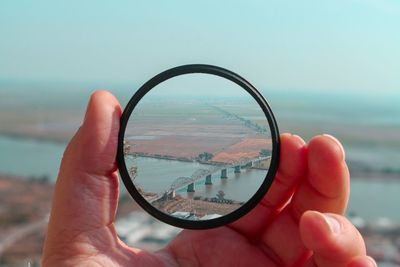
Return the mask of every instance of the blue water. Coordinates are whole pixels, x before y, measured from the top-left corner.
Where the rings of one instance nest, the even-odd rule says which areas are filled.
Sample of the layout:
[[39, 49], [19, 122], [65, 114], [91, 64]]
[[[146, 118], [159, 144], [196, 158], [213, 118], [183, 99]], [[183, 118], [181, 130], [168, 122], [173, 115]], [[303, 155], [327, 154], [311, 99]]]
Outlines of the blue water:
[[[190, 177], [197, 169], [208, 169], [213, 166], [208, 165], [204, 165], [194, 162], [186, 162], [149, 158], [143, 158], [139, 157], [134, 162], [138, 171], [137, 176], [134, 180], [135, 185], [139, 186], [149, 192], [161, 193], [167, 191], [173, 182], [180, 177]], [[205, 178], [197, 180], [195, 184], [195, 192], [194, 196], [209, 197], [215, 197], [217, 193], [221, 190], [225, 192], [225, 198], [240, 201], [247, 201], [255, 194], [266, 177], [267, 171], [265, 170], [250, 169], [242, 170], [240, 174], [235, 174], [233, 168], [228, 168], [227, 173], [228, 179], [220, 179], [220, 170], [212, 174], [212, 185], [205, 185]], [[186, 187], [177, 190], [177, 193], [188, 198]]]
[[[0, 172], [12, 174], [27, 177], [47, 175], [53, 179], [57, 176], [59, 165], [65, 145], [46, 142], [40, 142], [30, 139], [16, 139], [0, 136]], [[386, 217], [400, 222], [400, 214], [398, 206], [400, 202], [400, 181], [395, 181], [377, 180], [371, 181], [358, 179], [351, 182], [351, 196], [348, 210], [364, 218], [373, 220], [379, 217]], [[161, 184], [157, 174], [165, 171], [164, 167], [167, 167], [172, 172], [172, 167], [179, 172], [185, 173], [192, 170], [193, 166], [186, 166], [194, 163], [187, 163], [161, 160], [151, 159], [143, 159], [141, 165], [148, 165], [145, 169], [152, 170], [152, 165], [160, 163], [163, 168], [153, 168], [153, 175], [143, 175], [143, 178], [153, 182], [150, 186], [158, 186], [161, 188], [168, 185], [169, 179], [166, 184]], [[235, 187], [232, 191], [237, 190], [236, 186], [241, 186], [244, 193], [249, 187], [245, 185], [237, 182], [234, 174], [230, 173], [230, 177], [235, 183], [222, 183], [217, 174], [213, 176], [213, 181], [217, 192], [221, 186], [225, 186], [224, 191], [228, 197], [231, 191], [229, 186]], [[202, 181], [199, 181], [199, 185], [195, 187], [198, 192], [207, 195], [214, 196], [216, 191], [202, 192], [208, 188], [202, 186]], [[256, 174], [255, 178], [260, 177], [256, 171], [250, 175]], [[252, 179], [257, 185], [258, 179]], [[240, 182], [245, 181], [243, 178]]]
[[355, 179], [351, 181], [351, 195], [347, 211], [368, 220], [374, 220], [377, 218], [388, 218], [396, 221], [400, 223], [400, 210], [399, 206], [400, 200], [400, 180], [388, 180], [384, 181], [380, 180], [365, 180]]
[[[271, 105], [279, 125], [289, 125], [293, 122], [306, 122], [329, 131], [339, 125], [342, 130], [351, 132], [355, 129], [363, 129], [372, 130], [369, 134], [377, 140], [385, 141], [385, 135], [374, 136], [373, 129], [379, 129], [384, 133], [391, 134], [392, 141], [382, 146], [378, 143], [370, 144], [345, 144], [347, 152], [347, 159], [368, 165], [372, 168], [395, 168], [400, 166], [400, 137], [396, 137], [400, 130], [400, 92], [381, 94], [379, 92], [366, 94], [362, 92], [308, 92], [292, 90], [281, 91], [265, 89], [264, 94]], [[34, 114], [42, 112], [52, 113], [56, 111], [69, 112], [82, 116], [92, 88], [108, 88], [120, 101], [122, 106], [125, 106], [130, 97], [138, 87], [134, 85], [102, 84], [97, 83], [79, 84], [70, 83], [66, 84], [18, 83], [20, 84], [0, 82], [0, 115], [11, 113]], [[52, 179], [56, 178], [60, 162], [65, 145], [48, 142], [38, 142], [31, 139], [14, 139], [0, 135], [0, 173], [11, 174], [26, 177], [38, 177], [47, 176]], [[352, 194], [348, 209], [365, 218], [387, 217], [400, 221], [400, 214], [398, 206], [400, 202], [400, 181], [377, 181], [354, 180], [351, 186]], [[45, 121], [41, 123], [59, 123], [52, 121]], [[312, 135], [321, 133], [310, 130]], [[283, 132], [287, 129], [283, 126], [279, 129]], [[352, 140], [359, 140], [356, 134]]]
[[55, 180], [57, 176], [60, 163], [65, 146], [57, 143], [47, 142], [42, 142], [30, 139], [11, 138], [4, 136], [0, 136], [0, 173], [9, 174], [17, 176], [36, 178], [46, 176], [52, 180]]

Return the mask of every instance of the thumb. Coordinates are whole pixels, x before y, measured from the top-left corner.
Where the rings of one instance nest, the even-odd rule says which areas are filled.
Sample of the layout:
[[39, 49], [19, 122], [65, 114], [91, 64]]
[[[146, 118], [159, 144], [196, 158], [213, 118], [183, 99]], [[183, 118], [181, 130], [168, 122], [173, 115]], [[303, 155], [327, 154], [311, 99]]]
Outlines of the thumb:
[[64, 153], [54, 192], [52, 208], [44, 250], [44, 255], [58, 244], [67, 243], [78, 235], [109, 226], [113, 223], [117, 206], [118, 196], [118, 179], [116, 171], [117, 166], [115, 160], [116, 156], [121, 108], [115, 97], [106, 91], [96, 91], [92, 95], [88, 104], [84, 122], [67, 147]]
[[343, 216], [335, 214], [325, 213], [325, 214], [314, 211], [307, 211], [302, 216], [300, 220], [300, 232], [303, 242], [306, 247], [314, 252], [312, 259], [315, 263], [310, 266], [339, 267], [359, 266], [362, 267], [372, 267], [376, 266], [375, 262], [370, 258], [366, 256], [366, 250], [363, 238], [356, 228]]

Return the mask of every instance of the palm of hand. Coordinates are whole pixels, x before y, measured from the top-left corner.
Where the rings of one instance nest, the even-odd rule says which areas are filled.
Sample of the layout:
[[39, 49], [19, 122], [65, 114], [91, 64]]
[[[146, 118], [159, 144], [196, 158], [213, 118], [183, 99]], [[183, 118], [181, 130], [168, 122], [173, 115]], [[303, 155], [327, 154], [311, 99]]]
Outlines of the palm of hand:
[[327, 217], [317, 212], [305, 212], [312, 210], [342, 214], [346, 208], [349, 192], [349, 177], [341, 145], [329, 136], [316, 136], [307, 146], [300, 137], [287, 134], [281, 136], [281, 162], [274, 182], [264, 199], [248, 214], [230, 225], [205, 231], [184, 230], [163, 250], [152, 253], [128, 247], [119, 240], [114, 228], [114, 223], [118, 197], [118, 178], [116, 172], [115, 151], [119, 125], [120, 110], [118, 102], [109, 93], [99, 92], [92, 96], [83, 125], [70, 143], [64, 155], [55, 191], [51, 216], [44, 249], [43, 266], [254, 266], [350, 266], [351, 259], [360, 256], [365, 258], [365, 246], [358, 232], [341, 216], [332, 214]]

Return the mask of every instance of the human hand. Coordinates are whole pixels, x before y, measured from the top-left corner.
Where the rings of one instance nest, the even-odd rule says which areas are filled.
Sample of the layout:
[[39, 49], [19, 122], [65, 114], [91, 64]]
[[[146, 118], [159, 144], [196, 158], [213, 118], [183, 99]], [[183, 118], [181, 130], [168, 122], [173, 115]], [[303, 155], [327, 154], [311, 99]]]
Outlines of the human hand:
[[118, 185], [117, 166], [115, 161], [121, 109], [119, 103], [111, 94], [104, 91], [97, 91], [92, 96], [89, 102], [83, 124], [71, 141], [64, 154], [54, 193], [52, 209], [42, 259], [43, 266], [211, 266], [305, 266], [309, 267], [376, 266], [373, 260], [366, 256], [364, 241], [353, 225], [343, 216], [349, 196], [349, 174], [344, 158], [344, 151], [339, 142], [329, 136], [316, 136], [307, 145], [300, 137], [289, 134], [281, 134], [281, 157], [279, 169], [273, 184], [263, 200], [249, 213], [237, 221], [229, 225], [209, 230], [184, 230], [165, 248], [157, 252], [149, 252], [129, 247], [118, 239], [114, 225], [118, 199]]

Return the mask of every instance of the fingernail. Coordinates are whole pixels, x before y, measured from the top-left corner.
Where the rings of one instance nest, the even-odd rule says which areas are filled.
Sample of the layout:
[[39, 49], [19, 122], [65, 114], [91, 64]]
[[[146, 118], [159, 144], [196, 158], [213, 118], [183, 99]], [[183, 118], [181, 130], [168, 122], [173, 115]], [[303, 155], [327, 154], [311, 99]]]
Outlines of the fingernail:
[[336, 218], [332, 216], [327, 214], [323, 214], [325, 220], [329, 226], [332, 233], [333, 233], [337, 234], [341, 232], [341, 227], [340, 223]]
[[369, 256], [367, 256], [367, 258], [370, 262], [371, 263], [370, 266], [373, 267], [377, 267], [377, 264], [374, 259]]
[[334, 141], [338, 146], [342, 152], [343, 158], [344, 161], [345, 159], [345, 151], [342, 144], [341, 143], [338, 139], [331, 135], [327, 134], [323, 134], [323, 136], [327, 137]]
[[305, 142], [303, 138], [298, 135], [294, 134], [293, 137], [298, 138], [304, 145], [305, 143]]

